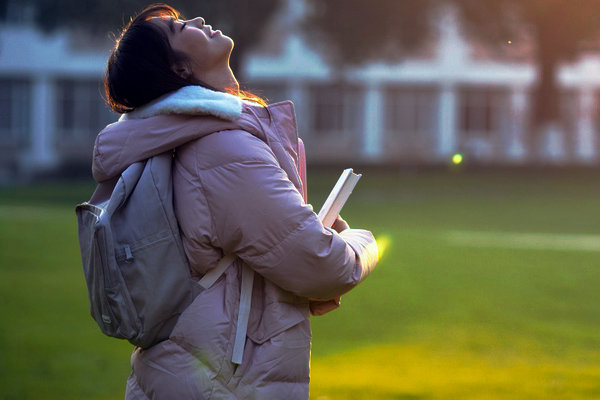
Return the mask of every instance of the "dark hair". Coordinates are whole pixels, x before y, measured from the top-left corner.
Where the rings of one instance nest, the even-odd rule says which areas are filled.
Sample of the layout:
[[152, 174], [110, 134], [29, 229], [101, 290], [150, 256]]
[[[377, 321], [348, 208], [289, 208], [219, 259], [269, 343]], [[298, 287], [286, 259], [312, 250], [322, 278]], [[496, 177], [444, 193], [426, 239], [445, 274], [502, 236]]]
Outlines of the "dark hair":
[[104, 80], [104, 88], [106, 93], [108, 105], [117, 113], [124, 113], [129, 112], [163, 95], [189, 85], [199, 85], [213, 89], [192, 76], [187, 79], [182, 77], [173, 70], [173, 65], [190, 62], [185, 54], [174, 51], [165, 32], [156, 24], [147, 22], [153, 18], [180, 18], [180, 13], [171, 6], [164, 4], [154, 4], [144, 9], [124, 27], [116, 42], [109, 59]]
[[[184, 65], [190, 62], [186, 54], [172, 50], [167, 34], [156, 24], [147, 22], [153, 18], [171, 18], [178, 19], [182, 16], [177, 10], [166, 4], [155, 4], [147, 7], [137, 15], [122, 29], [109, 58], [104, 80], [104, 87], [108, 104], [116, 113], [127, 113], [159, 97], [188, 85], [199, 85], [212, 90], [216, 89], [192, 76], [185, 78], [176, 73], [172, 67], [176, 65]], [[234, 90], [226, 90], [226, 92], [252, 102], [265, 106], [266, 102], [261, 98], [248, 91]]]

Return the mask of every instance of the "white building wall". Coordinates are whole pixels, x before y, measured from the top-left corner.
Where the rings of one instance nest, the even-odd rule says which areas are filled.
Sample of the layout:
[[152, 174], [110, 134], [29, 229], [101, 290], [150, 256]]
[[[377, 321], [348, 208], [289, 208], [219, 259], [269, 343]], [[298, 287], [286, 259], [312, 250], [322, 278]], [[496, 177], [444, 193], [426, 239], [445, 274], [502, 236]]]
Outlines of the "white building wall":
[[526, 150], [525, 141], [526, 116], [528, 110], [527, 95], [524, 87], [520, 86], [511, 87], [510, 102], [510, 124], [509, 137], [507, 138], [508, 145], [506, 151], [507, 157], [510, 162], [519, 163], [523, 163], [526, 159], [527, 154]]
[[363, 131], [363, 153], [364, 157], [370, 160], [377, 160], [383, 153], [383, 112], [384, 106], [382, 90], [378, 82], [370, 82], [365, 92], [365, 113]]
[[577, 158], [583, 162], [590, 163], [594, 161], [597, 157], [597, 140], [596, 133], [597, 129], [594, 118], [594, 111], [597, 106], [595, 99], [593, 90], [586, 88], [579, 88], [579, 95], [580, 111], [578, 118], [576, 137], [576, 144], [575, 148]]
[[437, 154], [441, 159], [450, 157], [457, 150], [457, 124], [456, 120], [458, 107], [457, 106], [457, 95], [456, 86], [450, 83], [445, 83], [441, 88], [439, 98], [439, 114], [438, 118], [439, 122], [438, 129]]
[[32, 112], [31, 117], [31, 146], [29, 151], [24, 152], [20, 161], [22, 166], [26, 169], [29, 167], [38, 168], [51, 167], [57, 164], [57, 155], [54, 150], [55, 132], [55, 123], [53, 106], [54, 92], [54, 88], [50, 76], [46, 74], [36, 76], [33, 82]]

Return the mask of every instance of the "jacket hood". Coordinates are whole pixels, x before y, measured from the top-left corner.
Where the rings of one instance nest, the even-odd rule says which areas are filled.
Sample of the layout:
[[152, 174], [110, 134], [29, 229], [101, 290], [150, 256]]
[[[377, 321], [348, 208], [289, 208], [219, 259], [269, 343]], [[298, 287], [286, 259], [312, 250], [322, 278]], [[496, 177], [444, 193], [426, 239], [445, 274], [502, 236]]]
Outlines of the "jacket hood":
[[195, 115], [212, 115], [227, 120], [234, 120], [238, 118], [242, 111], [242, 99], [227, 93], [213, 91], [200, 86], [185, 86], [174, 92], [165, 95], [151, 102], [146, 105], [128, 113], [122, 115], [119, 120], [141, 119], [151, 117], [157, 115], [172, 114]]
[[266, 112], [270, 118], [270, 112], [263, 107], [241, 101], [238, 97], [225, 93], [212, 91], [199, 86], [188, 86], [158, 99], [145, 106], [123, 115], [117, 122], [109, 125], [98, 134], [95, 142], [92, 166], [93, 177], [98, 182], [106, 181], [120, 174], [131, 164], [171, 150], [188, 142], [219, 131], [242, 129], [266, 141], [261, 118]]

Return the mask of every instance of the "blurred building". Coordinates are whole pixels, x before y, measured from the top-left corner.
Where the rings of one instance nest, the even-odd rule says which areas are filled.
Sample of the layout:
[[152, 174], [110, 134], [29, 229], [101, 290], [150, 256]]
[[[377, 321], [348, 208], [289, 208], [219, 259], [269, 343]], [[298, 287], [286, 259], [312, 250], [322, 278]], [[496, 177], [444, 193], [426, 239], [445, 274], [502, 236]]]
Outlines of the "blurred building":
[[[600, 58], [590, 55], [560, 69], [557, 78], [562, 89], [562, 123], [534, 144], [529, 139], [530, 94], [536, 78], [535, 67], [527, 61], [481, 59], [473, 55], [472, 44], [464, 40], [451, 13], [439, 21], [439, 38], [426, 58], [408, 59], [394, 65], [376, 63], [341, 74], [335, 72], [310, 45], [298, 27], [305, 10], [303, 0], [288, 0], [270, 27], [266, 38], [244, 62], [241, 80], [273, 102], [285, 99], [294, 100], [301, 135], [307, 146], [307, 155], [312, 162], [423, 164], [446, 164], [454, 153], [460, 153], [469, 161], [487, 164], [526, 164], [534, 162], [569, 164], [598, 164], [600, 146], [597, 104], [600, 91]], [[109, 52], [108, 47], [84, 48], [75, 45], [74, 35], [66, 32], [44, 35], [28, 23], [0, 24], [0, 181], [35, 174], [40, 171], [72, 165], [89, 165], [94, 138], [100, 129], [118, 118], [105, 106], [101, 93], [101, 81]]]
[[71, 165], [90, 165], [92, 150], [95, 137], [99, 130], [107, 124], [115, 121], [117, 116], [106, 107], [101, 96], [101, 82], [108, 55], [107, 51], [97, 50], [80, 50], [73, 48], [71, 36], [63, 31], [50, 36], [44, 35], [28, 24], [11, 24], [0, 27], [0, 155], [0, 182], [20, 178], [26, 178], [37, 173]]
[[[585, 55], [575, 63], [560, 68], [557, 79], [561, 88], [561, 122], [532, 142], [530, 132], [530, 98], [536, 79], [536, 67], [530, 62], [531, 48], [508, 52], [506, 58], [489, 57], [489, 52], [464, 38], [450, 8], [438, 22], [438, 39], [424, 57], [408, 59], [394, 65], [377, 63], [341, 74], [332, 69], [296, 28], [305, 11], [303, 0], [287, 0], [287, 7], [270, 28], [269, 40], [246, 60], [244, 74], [253, 87], [261, 88], [266, 97], [273, 100], [289, 98], [295, 101], [301, 133], [307, 144], [309, 157], [317, 161], [358, 159], [369, 162], [410, 164], [427, 163], [447, 163], [453, 154], [460, 153], [467, 160], [481, 164], [518, 164], [541, 163], [572, 164], [598, 164], [600, 147], [597, 103], [600, 91], [600, 56]], [[529, 58], [518, 53], [529, 52]]]

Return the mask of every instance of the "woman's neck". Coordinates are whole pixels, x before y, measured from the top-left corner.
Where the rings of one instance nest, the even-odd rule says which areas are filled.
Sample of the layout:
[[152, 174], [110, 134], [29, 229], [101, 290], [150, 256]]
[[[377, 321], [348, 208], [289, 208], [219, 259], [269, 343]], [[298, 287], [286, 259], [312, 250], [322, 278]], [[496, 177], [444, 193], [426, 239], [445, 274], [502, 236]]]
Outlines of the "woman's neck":
[[229, 66], [224, 68], [205, 73], [204, 76], [200, 76], [200, 81], [204, 82], [205, 84], [209, 85], [217, 90], [225, 92], [226, 91], [231, 92], [229, 91], [239, 92], [239, 84], [233, 73], [233, 72]]

